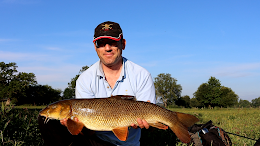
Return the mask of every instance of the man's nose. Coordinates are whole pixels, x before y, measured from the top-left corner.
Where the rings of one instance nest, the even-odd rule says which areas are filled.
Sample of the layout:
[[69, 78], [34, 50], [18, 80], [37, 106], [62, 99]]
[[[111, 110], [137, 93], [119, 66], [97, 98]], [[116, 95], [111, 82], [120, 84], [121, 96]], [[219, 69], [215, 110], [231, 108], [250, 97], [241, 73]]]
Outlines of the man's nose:
[[105, 44], [105, 50], [111, 50], [111, 46], [109, 44]]

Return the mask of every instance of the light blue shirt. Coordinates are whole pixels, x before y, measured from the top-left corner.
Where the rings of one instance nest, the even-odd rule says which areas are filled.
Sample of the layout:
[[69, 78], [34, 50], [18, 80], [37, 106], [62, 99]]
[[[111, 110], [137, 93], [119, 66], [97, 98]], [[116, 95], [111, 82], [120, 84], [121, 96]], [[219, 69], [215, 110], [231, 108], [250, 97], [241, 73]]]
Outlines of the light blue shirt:
[[[94, 64], [80, 75], [76, 83], [76, 99], [85, 98], [102, 98], [109, 97], [115, 95], [130, 95], [135, 96], [138, 101], [149, 101], [155, 104], [156, 99], [155, 98], [155, 90], [154, 85], [151, 74], [147, 70], [140, 66], [130, 61], [123, 57], [123, 65], [120, 76], [112, 90], [108, 83], [105, 79], [105, 76], [101, 65], [100, 60]], [[139, 141], [141, 136], [141, 132], [140, 128], [136, 129], [130, 128], [129, 131], [129, 135], [127, 141], [121, 141], [110, 131], [96, 131], [96, 135], [102, 140], [107, 141], [116, 145], [121, 145], [128, 146], [132, 145], [136, 146], [137, 145], [141, 145]]]

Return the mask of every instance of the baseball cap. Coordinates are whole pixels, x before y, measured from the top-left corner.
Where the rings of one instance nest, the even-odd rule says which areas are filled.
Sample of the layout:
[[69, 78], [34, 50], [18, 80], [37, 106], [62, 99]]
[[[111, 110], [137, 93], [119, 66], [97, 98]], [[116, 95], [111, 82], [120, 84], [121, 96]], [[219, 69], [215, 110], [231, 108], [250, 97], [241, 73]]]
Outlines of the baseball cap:
[[95, 29], [95, 31], [93, 41], [94, 42], [100, 39], [105, 38], [111, 39], [117, 41], [119, 41], [123, 36], [122, 30], [119, 24], [115, 22], [107, 21], [105, 22], [104, 22], [98, 25]]

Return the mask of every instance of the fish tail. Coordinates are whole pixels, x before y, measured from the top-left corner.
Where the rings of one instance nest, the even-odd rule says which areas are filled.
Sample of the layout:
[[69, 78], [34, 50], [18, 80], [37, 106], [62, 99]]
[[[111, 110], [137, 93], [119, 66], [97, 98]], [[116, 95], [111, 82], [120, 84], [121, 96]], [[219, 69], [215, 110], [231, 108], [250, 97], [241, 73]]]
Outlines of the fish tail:
[[199, 119], [192, 115], [181, 113], [176, 112], [176, 115], [172, 116], [175, 117], [176, 117], [177, 114], [177, 121], [176, 119], [174, 124], [170, 126], [171, 129], [176, 135], [183, 143], [189, 143], [191, 139], [189, 134], [188, 131], [188, 127], [192, 126], [194, 124], [199, 121]]

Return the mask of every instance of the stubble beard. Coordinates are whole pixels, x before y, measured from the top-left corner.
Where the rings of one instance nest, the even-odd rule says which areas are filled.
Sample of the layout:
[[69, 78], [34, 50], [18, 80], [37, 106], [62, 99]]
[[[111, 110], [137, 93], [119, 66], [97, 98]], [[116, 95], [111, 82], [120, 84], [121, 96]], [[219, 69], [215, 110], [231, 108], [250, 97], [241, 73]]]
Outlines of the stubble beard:
[[122, 63], [122, 55], [118, 56], [113, 60], [111, 61], [104, 61], [106, 60], [100, 57], [101, 63], [107, 67], [111, 68], [115, 67], [120, 64]]

